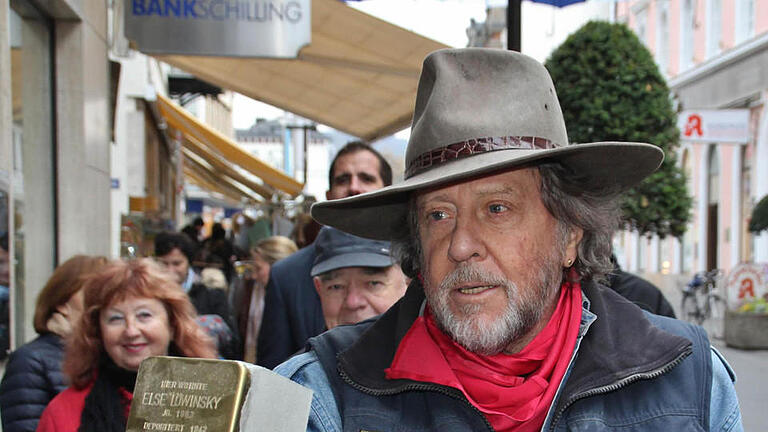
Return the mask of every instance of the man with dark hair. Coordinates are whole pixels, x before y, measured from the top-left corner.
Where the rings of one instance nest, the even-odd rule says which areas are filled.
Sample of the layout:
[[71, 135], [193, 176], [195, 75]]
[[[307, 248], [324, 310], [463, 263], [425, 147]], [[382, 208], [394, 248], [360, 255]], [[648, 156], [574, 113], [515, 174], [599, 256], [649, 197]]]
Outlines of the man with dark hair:
[[[347, 144], [337, 153], [332, 162], [329, 171], [329, 189], [326, 193], [326, 199], [336, 199], [351, 196], [392, 184], [392, 172], [390, 166], [381, 154], [367, 144], [360, 141], [352, 141]], [[373, 174], [378, 171], [378, 176]]]
[[405, 273], [414, 278], [403, 298], [377, 319], [338, 327], [309, 340], [306, 351], [274, 369], [314, 391], [307, 431], [602, 431], [741, 430], [740, 412], [729, 366], [710, 345], [704, 330], [688, 323], [648, 313], [600, 283], [611, 268], [611, 237], [619, 222], [619, 195], [653, 173], [663, 161], [663, 151], [651, 144], [608, 142], [569, 144], [560, 106], [550, 76], [540, 63], [515, 51], [470, 48], [438, 50], [426, 58], [418, 87], [411, 135], [406, 153], [406, 173], [404, 182], [358, 197], [314, 204], [311, 215], [319, 222], [361, 237], [391, 241]]
[[[155, 258], [168, 269], [187, 294], [199, 315], [219, 315], [234, 333], [234, 325], [227, 299], [227, 295], [224, 290], [209, 288], [199, 281], [198, 277], [191, 265], [197, 252], [197, 248], [192, 241], [186, 234], [178, 232], [161, 232], [155, 238]], [[230, 347], [222, 347], [221, 353], [228, 358], [238, 358], [238, 353], [234, 348], [240, 344], [235, 339]]]
[[[285, 259], [277, 262], [272, 266], [266, 291], [262, 325], [258, 336], [257, 353], [257, 364], [269, 368], [273, 368], [303, 347], [307, 339], [321, 333], [325, 329], [325, 325], [321, 304], [310, 273], [317, 253], [313, 243]], [[370, 146], [357, 140], [349, 143], [338, 152], [331, 165], [329, 172], [329, 189], [326, 193], [327, 200], [334, 200], [372, 191], [391, 184], [392, 179], [391, 168], [384, 158]]]

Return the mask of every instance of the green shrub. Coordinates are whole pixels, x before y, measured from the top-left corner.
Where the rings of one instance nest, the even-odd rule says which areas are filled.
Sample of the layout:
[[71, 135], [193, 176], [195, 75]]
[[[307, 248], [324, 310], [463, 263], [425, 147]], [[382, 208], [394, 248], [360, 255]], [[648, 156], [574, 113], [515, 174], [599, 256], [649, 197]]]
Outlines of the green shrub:
[[759, 233], [764, 230], [768, 229], [768, 194], [762, 198], [754, 208], [752, 212], [748, 228], [750, 232]]
[[595, 21], [584, 25], [551, 54], [546, 65], [552, 76], [563, 111], [570, 141], [576, 143], [603, 141], [645, 142], [659, 146], [665, 152], [665, 159], [659, 170], [622, 197], [622, 208], [626, 228], [635, 230], [644, 235], [658, 234], [662, 238], [668, 235], [680, 237], [685, 233], [690, 216], [692, 200], [687, 190], [685, 174], [676, 164], [680, 133], [676, 126], [676, 114], [672, 107], [669, 90], [650, 53], [631, 30], [626, 25]]

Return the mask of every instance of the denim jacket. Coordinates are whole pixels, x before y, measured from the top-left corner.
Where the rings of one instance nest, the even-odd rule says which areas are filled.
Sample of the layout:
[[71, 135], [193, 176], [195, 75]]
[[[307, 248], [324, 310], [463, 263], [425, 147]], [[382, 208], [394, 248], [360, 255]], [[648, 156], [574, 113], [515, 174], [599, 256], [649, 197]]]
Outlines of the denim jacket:
[[[642, 430], [687, 430], [742, 431], [741, 417], [733, 383], [734, 373], [717, 351], [711, 348], [702, 330], [681, 322], [643, 312], [608, 289], [585, 283], [582, 319], [574, 353], [541, 431], [593, 431], [619, 428], [623, 431]], [[421, 287], [412, 285], [404, 298], [377, 321], [369, 320], [354, 326], [341, 327], [311, 340], [308, 352], [292, 358], [276, 368], [276, 372], [312, 389], [314, 393], [307, 431], [313, 431], [478, 430], [493, 430], [487, 420], [455, 389], [407, 380], [382, 381], [384, 374], [381, 366], [389, 364], [399, 342], [419, 312], [413, 305], [424, 302]]]

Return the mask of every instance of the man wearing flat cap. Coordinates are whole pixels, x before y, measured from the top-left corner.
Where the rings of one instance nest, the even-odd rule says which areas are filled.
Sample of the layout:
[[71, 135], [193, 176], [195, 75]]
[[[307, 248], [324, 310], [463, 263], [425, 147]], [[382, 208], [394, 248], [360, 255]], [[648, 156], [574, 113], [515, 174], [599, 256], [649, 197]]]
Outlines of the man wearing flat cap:
[[322, 227], [315, 242], [316, 256], [310, 273], [320, 300], [327, 330], [342, 325], [354, 324], [381, 314], [388, 309], [404, 295], [407, 285], [407, 279], [392, 256], [390, 242], [367, 239], [349, 234], [330, 227]]
[[649, 144], [609, 142], [569, 144], [559, 103], [548, 72], [537, 61], [511, 51], [469, 48], [436, 51], [426, 58], [419, 84], [403, 182], [359, 196], [316, 204], [311, 213], [319, 222], [359, 236], [391, 241], [404, 272], [414, 278], [403, 298], [378, 319], [335, 329], [309, 340], [307, 351], [279, 366], [276, 371], [315, 390], [308, 431], [592, 431], [599, 430], [644, 431], [742, 430], [732, 370], [710, 345], [703, 329], [683, 322], [647, 313], [599, 283], [612, 266], [610, 237], [619, 223], [617, 196], [657, 169], [664, 155], [657, 147]]

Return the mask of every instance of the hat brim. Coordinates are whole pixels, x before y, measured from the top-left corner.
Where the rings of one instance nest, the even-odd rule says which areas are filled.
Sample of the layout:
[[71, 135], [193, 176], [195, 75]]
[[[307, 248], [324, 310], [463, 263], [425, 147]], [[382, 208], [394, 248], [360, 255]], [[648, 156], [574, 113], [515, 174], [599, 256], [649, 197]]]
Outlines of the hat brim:
[[367, 193], [346, 198], [316, 203], [311, 208], [312, 217], [321, 224], [331, 226], [357, 236], [371, 239], [391, 241], [406, 228], [409, 199], [412, 192], [442, 185], [464, 179], [516, 168], [546, 160], [557, 161], [571, 168], [584, 177], [585, 187], [611, 186], [622, 192], [637, 184], [659, 167], [664, 157], [663, 152], [657, 146], [643, 143], [609, 142], [570, 145], [547, 150], [529, 149], [511, 149], [488, 152], [447, 162], [407, 179], [400, 183]]
[[371, 253], [348, 253], [338, 255], [319, 263], [312, 267], [310, 275], [313, 277], [319, 275], [342, 268], [355, 267], [367, 267], [382, 268], [392, 266], [394, 262], [393, 258], [379, 254]]

